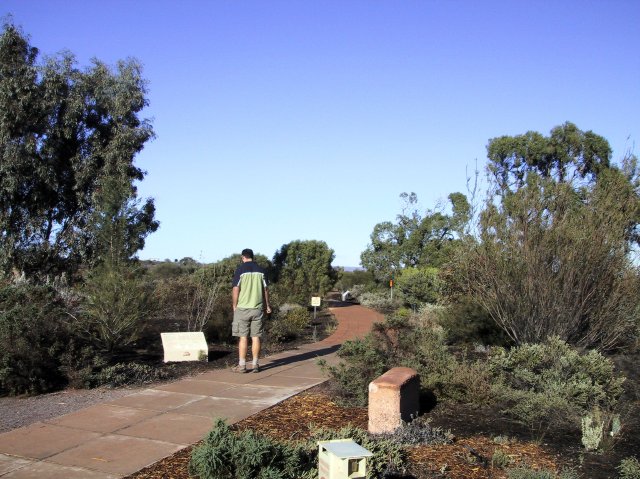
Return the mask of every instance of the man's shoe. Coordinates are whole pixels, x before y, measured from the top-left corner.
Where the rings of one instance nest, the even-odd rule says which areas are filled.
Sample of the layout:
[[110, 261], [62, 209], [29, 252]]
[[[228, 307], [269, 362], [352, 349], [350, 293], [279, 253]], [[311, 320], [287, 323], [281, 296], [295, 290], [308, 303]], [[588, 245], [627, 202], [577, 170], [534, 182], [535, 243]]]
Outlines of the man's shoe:
[[246, 373], [247, 371], [246, 366], [237, 365], [231, 368], [231, 370], [232, 372], [237, 373]]
[[251, 372], [254, 373], [259, 373], [260, 371], [260, 367], [259, 365], [255, 365], [254, 367], [253, 365], [253, 368]]

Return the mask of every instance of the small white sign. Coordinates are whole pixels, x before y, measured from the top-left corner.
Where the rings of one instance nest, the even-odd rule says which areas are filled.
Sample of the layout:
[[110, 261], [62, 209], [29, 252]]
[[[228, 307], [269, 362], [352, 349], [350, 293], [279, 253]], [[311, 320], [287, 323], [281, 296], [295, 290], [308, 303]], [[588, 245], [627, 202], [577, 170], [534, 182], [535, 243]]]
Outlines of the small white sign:
[[322, 306], [321, 305], [321, 297], [312, 297], [311, 300], [311, 306], [316, 307]]
[[208, 361], [208, 346], [203, 332], [178, 332], [176, 333], [161, 333], [161, 337], [164, 351], [164, 362], [199, 361]]

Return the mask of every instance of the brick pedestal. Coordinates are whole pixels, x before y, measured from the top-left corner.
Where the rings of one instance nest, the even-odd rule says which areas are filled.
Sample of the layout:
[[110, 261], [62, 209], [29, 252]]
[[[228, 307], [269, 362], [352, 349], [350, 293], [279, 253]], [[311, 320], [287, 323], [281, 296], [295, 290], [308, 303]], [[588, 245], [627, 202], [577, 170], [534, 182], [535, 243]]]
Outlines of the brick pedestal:
[[368, 407], [369, 417], [368, 429], [371, 434], [390, 433], [402, 425], [402, 421], [409, 422], [412, 416], [416, 417], [419, 411], [419, 377], [416, 371], [410, 368], [398, 367], [390, 370], [369, 384], [369, 403]]

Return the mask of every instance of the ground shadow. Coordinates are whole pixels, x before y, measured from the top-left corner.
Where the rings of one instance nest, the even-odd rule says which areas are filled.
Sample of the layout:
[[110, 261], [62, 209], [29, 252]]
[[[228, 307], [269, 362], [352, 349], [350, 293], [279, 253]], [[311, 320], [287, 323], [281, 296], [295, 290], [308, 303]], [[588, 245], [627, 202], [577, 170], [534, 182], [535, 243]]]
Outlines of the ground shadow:
[[301, 352], [298, 354], [272, 360], [263, 366], [261, 365], [260, 369], [264, 371], [281, 366], [289, 365], [305, 361], [311, 359], [320, 359], [325, 356], [335, 352], [340, 348], [340, 345], [335, 345], [324, 348], [315, 350]]

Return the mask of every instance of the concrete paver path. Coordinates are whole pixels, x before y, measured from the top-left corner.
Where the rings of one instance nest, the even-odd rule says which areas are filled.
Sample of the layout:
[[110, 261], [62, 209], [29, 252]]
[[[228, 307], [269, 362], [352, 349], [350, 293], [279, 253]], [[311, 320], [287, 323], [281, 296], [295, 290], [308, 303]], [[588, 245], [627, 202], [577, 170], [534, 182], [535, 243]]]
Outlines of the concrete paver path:
[[261, 373], [234, 374], [228, 370], [213, 370], [188, 378], [150, 388], [109, 402], [95, 405], [72, 413], [0, 434], [0, 478], [5, 479], [48, 478], [53, 479], [114, 479], [129, 475], [202, 439], [211, 428], [215, 417], [225, 417], [230, 424], [239, 421], [326, 380], [315, 362], [322, 357], [330, 363], [336, 362], [335, 352], [343, 341], [366, 335], [371, 329], [373, 323], [383, 319], [381, 314], [357, 305], [344, 305], [330, 309], [338, 321], [338, 326], [334, 334], [322, 341], [261, 359]]

